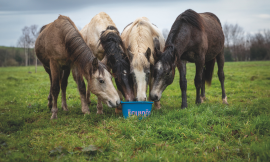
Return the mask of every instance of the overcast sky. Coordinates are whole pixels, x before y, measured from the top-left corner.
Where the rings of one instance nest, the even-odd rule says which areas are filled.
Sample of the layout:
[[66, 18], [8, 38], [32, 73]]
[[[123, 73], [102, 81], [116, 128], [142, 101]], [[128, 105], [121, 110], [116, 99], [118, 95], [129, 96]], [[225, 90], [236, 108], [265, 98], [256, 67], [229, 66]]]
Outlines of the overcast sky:
[[134, 1], [128, 0], [0, 0], [0, 46], [16, 46], [19, 38], [22, 34], [22, 28], [25, 26], [29, 26], [34, 24], [38, 25], [38, 28], [55, 20], [61, 14], [70, 17], [78, 27], [83, 28], [92, 18], [94, 16], [100, 12], [106, 12], [112, 19], [121, 33], [125, 26], [136, 19], [136, 18], [144, 16], [149, 18], [151, 22], [157, 25], [160, 30], [165, 28], [170, 29], [177, 16], [187, 9], [192, 9], [199, 13], [204, 12], [212, 12], [218, 16], [222, 24], [226, 22], [234, 24], [237, 23], [244, 28], [245, 31], [252, 34], [264, 29], [270, 29], [270, 0], [198, 0], [138, 0]]

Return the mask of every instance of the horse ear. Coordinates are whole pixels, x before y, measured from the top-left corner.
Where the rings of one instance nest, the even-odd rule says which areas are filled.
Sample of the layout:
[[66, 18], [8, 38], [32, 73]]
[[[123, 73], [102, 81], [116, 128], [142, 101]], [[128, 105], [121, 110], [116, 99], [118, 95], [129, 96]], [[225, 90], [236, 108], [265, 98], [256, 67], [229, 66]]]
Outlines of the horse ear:
[[149, 46], [145, 54], [145, 55], [149, 62], [150, 60], [151, 52], [151, 48], [150, 50]]
[[158, 49], [155, 47], [155, 54], [154, 55], [155, 59], [154, 57], [155, 61], [156, 62], [157, 62], [162, 54], [162, 52]]
[[98, 68], [98, 59], [96, 58], [95, 57], [92, 63], [93, 72], [95, 72]]

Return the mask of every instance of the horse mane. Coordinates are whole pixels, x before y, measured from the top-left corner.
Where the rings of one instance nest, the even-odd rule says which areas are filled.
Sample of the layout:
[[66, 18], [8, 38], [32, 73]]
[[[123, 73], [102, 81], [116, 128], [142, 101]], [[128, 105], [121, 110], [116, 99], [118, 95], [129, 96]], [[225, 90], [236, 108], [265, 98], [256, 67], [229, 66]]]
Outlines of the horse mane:
[[47, 24], [43, 26], [42, 26], [39, 32], [40, 33], [46, 28], [48, 24]]
[[[60, 15], [58, 18], [63, 20], [61, 26], [62, 24], [62, 33], [63, 33], [66, 50], [67, 51], [69, 55], [71, 60], [78, 66], [82, 69], [83, 69], [87, 66], [92, 66], [92, 62], [95, 57], [94, 56], [90, 49], [87, 45], [79, 32], [77, 28], [70, 18], [65, 16]], [[104, 69], [106, 69], [106, 66], [100, 62], [98, 64], [98, 68], [99, 74], [105, 75], [104, 74]], [[92, 69], [88, 72], [90, 73], [90, 78], [92, 75]]]
[[217, 20], [221, 27], [222, 27], [221, 23], [218, 17], [214, 14], [210, 12], [206, 12], [202, 14], [206, 14], [211, 16]]
[[126, 26], [125, 27], [123, 30], [124, 31], [127, 27], [133, 23], [132, 21], [131, 23], [130, 23]]
[[[180, 25], [183, 23], [187, 23], [201, 31], [204, 29], [202, 19], [199, 14], [191, 9], [189, 9], [185, 11], [178, 16], [175, 21], [171, 28], [170, 32], [166, 41], [166, 45], [173, 44], [175, 37], [176, 37], [179, 30]], [[164, 51], [166, 49], [165, 47]]]
[[127, 57], [124, 53], [125, 49], [124, 45], [118, 31], [116, 27], [112, 26], [108, 26], [105, 31], [102, 31], [99, 41], [99, 45], [101, 44], [105, 52], [104, 52], [108, 60], [108, 65], [112, 68], [113, 72], [115, 71], [120, 72], [116, 74], [116, 77], [120, 77], [121, 73], [123, 68], [129, 68], [130, 64], [129, 63], [125, 57]]
[[[144, 54], [148, 48], [149, 47], [153, 53], [154, 49], [153, 38], [154, 36], [158, 37], [159, 33], [152, 27], [152, 23], [148, 21], [150, 20], [146, 17], [142, 17], [137, 19], [132, 23], [130, 27], [126, 33], [127, 39], [126, 37], [126, 42], [130, 48], [129, 48], [134, 55], [132, 63], [133, 67], [136, 67], [140, 69], [147, 66], [149, 61], [147, 59]], [[154, 63], [152, 54], [150, 58], [150, 63]]]

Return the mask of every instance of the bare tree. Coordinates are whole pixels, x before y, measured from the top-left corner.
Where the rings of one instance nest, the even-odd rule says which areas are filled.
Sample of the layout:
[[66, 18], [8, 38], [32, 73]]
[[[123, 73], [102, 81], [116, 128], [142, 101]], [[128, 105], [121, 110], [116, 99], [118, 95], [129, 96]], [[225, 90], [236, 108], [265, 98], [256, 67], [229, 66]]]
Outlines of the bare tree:
[[230, 42], [230, 37], [229, 39], [230, 35], [230, 24], [229, 24], [226, 22], [223, 26], [223, 31], [225, 39], [225, 45], [228, 49], [229, 48]]
[[244, 29], [237, 24], [230, 24], [226, 23], [223, 25], [223, 29], [225, 40], [225, 46], [230, 50], [235, 61], [243, 61], [247, 59], [247, 58], [246, 54], [248, 53], [247, 50], [247, 42], [245, 38], [245, 34]]
[[37, 38], [39, 34], [38, 27], [37, 25], [31, 25], [30, 28], [31, 33], [32, 37], [31, 47], [33, 47], [33, 51], [35, 58], [35, 74], [37, 71], [37, 58], [35, 52], [35, 47], [34, 49], [35, 45], [36, 38]]
[[163, 36], [166, 42], [167, 36], [168, 38], [169, 30], [167, 28], [164, 28], [162, 31]]
[[29, 63], [30, 65], [29, 48], [33, 48], [34, 46], [35, 41], [38, 35], [37, 29], [37, 25], [33, 25], [29, 27], [25, 26], [22, 30], [22, 35], [19, 39], [17, 44], [19, 47], [23, 47], [25, 52], [25, 65], [26, 67]]
[[28, 50], [30, 47], [32, 41], [30, 35], [30, 28], [26, 26], [22, 29], [22, 35], [19, 39], [18, 41], [18, 45], [19, 47], [23, 47], [25, 52], [25, 66], [27, 66], [29, 62], [28, 61]]

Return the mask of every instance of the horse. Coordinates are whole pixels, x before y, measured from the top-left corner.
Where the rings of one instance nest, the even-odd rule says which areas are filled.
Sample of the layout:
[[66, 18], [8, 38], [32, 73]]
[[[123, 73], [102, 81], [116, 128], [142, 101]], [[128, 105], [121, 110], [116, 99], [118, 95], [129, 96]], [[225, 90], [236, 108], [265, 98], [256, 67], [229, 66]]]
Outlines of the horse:
[[114, 87], [111, 78], [111, 74], [107, 71], [106, 66], [95, 57], [85, 42], [72, 20], [68, 17], [60, 15], [55, 21], [42, 27], [39, 35], [35, 43], [35, 50], [37, 58], [42, 62], [45, 70], [49, 75], [51, 84], [50, 91], [48, 98], [48, 105], [52, 113], [51, 119], [56, 119], [58, 110], [57, 105], [57, 99], [61, 86], [62, 94], [62, 107], [64, 111], [68, 111], [66, 101], [66, 88], [68, 83], [68, 79], [71, 69], [75, 68], [79, 71], [81, 75], [73, 75], [75, 81], [77, 82], [81, 100], [82, 107], [82, 111], [85, 115], [90, 113], [86, 100], [85, 83], [84, 85], [83, 76], [87, 80], [91, 91], [106, 102], [109, 107], [117, 107], [120, 103], [120, 99], [115, 88]]
[[182, 109], [187, 107], [187, 99], [186, 92], [187, 88], [186, 71], [186, 61], [195, 63], [196, 67], [196, 74], [194, 79], [196, 90], [196, 104], [199, 104], [203, 102], [205, 98], [205, 80], [208, 85], [211, 85], [212, 76], [216, 59], [218, 67], [218, 76], [221, 84], [222, 92], [222, 97], [223, 103], [228, 104], [224, 86], [224, 82], [225, 78], [223, 69], [224, 65], [224, 55], [223, 51], [224, 47], [224, 35], [220, 21], [216, 15], [210, 12], [198, 13], [190, 9], [188, 9], [177, 17], [171, 28], [165, 45], [165, 49], [163, 53], [159, 50], [155, 49], [158, 59], [154, 67], [154, 73], [153, 77], [154, 83], [153, 88], [150, 94], [150, 98], [155, 101], [159, 101], [163, 92], [173, 81], [175, 73], [175, 67], [177, 66], [180, 76], [180, 80], [179, 82], [182, 94], [182, 103], [181, 107]]
[[[105, 64], [106, 64], [110, 72], [111, 70], [113, 75], [114, 76], [120, 98], [122, 100], [124, 95], [126, 101], [134, 101], [134, 93], [132, 88], [133, 84], [133, 81], [130, 74], [130, 63], [124, 52], [126, 51], [124, 47], [123, 43], [118, 30], [109, 15], [104, 12], [100, 12], [100, 13], [94, 16], [88, 24], [84, 26], [84, 27], [80, 32], [86, 43], [92, 50], [94, 55]], [[98, 99], [98, 115], [103, 113], [102, 109], [102, 104], [100, 99]], [[121, 105], [115, 109], [115, 113], [120, 113], [122, 110]], [[88, 102], [91, 102], [89, 98], [91, 93], [87, 90], [87, 96]]]
[[[134, 84], [134, 89], [136, 100], [141, 101], [146, 101], [147, 97], [146, 95], [148, 84], [150, 88], [150, 92], [152, 88], [152, 80], [149, 79], [153, 73], [153, 67], [156, 59], [156, 55], [154, 52], [154, 48], [158, 48], [160, 50], [164, 50], [165, 41], [163, 36], [160, 30], [154, 25], [150, 22], [148, 18], [144, 17], [141, 17], [136, 19], [136, 20], [125, 27], [121, 35], [121, 37], [127, 50], [127, 52], [131, 65], [130, 63], [131, 72]], [[158, 100], [155, 104], [156, 109], [160, 109], [160, 103]]]

